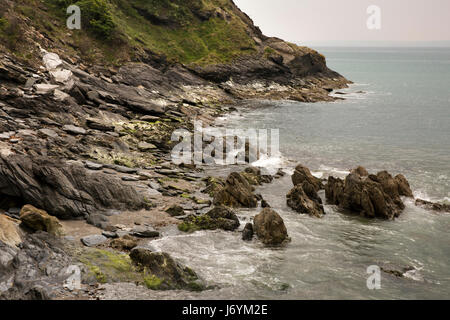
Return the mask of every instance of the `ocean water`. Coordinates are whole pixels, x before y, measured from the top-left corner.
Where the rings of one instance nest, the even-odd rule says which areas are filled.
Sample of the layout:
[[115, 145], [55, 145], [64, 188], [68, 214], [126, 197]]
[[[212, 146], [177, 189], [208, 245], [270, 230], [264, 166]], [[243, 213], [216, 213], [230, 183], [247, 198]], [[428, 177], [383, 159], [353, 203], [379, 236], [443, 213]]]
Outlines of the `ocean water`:
[[[438, 214], [415, 207], [412, 200], [405, 200], [406, 208], [400, 218], [394, 221], [370, 220], [341, 213], [333, 206], [325, 205], [327, 215], [322, 219], [297, 214], [286, 206], [286, 195], [292, 187], [291, 178], [287, 176], [257, 190], [283, 218], [293, 242], [285, 247], [274, 249], [264, 247], [256, 240], [246, 243], [241, 240], [240, 233], [219, 231], [180, 234], [173, 230], [166, 230], [167, 237], [152, 242], [153, 246], [170, 253], [196, 270], [209, 284], [217, 285], [216, 289], [195, 294], [180, 292], [166, 293], [164, 298], [236, 299], [450, 299], [450, 214]], [[329, 103], [314, 103], [251, 101], [246, 109], [242, 109], [221, 123], [229, 127], [280, 129], [280, 147], [283, 165], [288, 172], [298, 163], [306, 164], [317, 176], [345, 176], [351, 168], [362, 165], [372, 172], [387, 170], [393, 174], [402, 173], [407, 177], [416, 196], [424, 199], [446, 201], [450, 196], [450, 49], [428, 48], [318, 48], [326, 57], [330, 67], [356, 83], [341, 91], [346, 100]], [[394, 269], [415, 268], [403, 279], [381, 272], [381, 290], [369, 290], [366, 283], [368, 277], [367, 268], [372, 265], [387, 266]], [[250, 221], [259, 210], [239, 210], [239, 216], [243, 223]]]

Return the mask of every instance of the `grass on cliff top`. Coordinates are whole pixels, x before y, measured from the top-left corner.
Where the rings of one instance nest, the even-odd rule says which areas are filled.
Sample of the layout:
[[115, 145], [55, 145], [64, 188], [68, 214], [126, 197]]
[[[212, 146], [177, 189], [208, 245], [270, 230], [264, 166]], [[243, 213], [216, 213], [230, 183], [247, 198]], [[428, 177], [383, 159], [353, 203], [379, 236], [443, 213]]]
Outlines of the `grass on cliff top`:
[[[171, 62], [202, 65], [228, 62], [241, 55], [255, 53], [255, 41], [247, 34], [247, 26], [233, 10], [230, 0], [35, 0], [17, 0], [12, 11], [28, 20], [34, 27], [71, 55], [75, 53], [92, 62], [109, 62], [113, 64], [146, 52], [152, 52], [164, 57]], [[68, 30], [66, 26], [66, 8], [73, 3], [81, 8], [82, 30]]]

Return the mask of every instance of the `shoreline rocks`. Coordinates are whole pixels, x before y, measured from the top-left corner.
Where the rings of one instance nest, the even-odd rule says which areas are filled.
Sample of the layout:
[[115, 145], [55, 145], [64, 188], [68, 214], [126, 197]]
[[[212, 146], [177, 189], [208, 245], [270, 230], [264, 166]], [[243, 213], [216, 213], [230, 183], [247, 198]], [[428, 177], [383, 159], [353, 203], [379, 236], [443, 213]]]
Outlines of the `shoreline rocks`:
[[283, 220], [279, 214], [273, 210], [269, 208], [264, 208], [259, 214], [254, 217], [253, 228], [259, 240], [263, 243], [267, 245], [280, 245], [289, 241], [287, 230]]
[[407, 195], [412, 194], [409, 184], [403, 176], [398, 176], [396, 180], [386, 171], [379, 172], [377, 175], [369, 174], [364, 168], [360, 167], [351, 172], [344, 180], [337, 178], [329, 177], [325, 190], [326, 196], [328, 203], [336, 205], [343, 209], [360, 214], [362, 216], [373, 218], [393, 219], [397, 217], [401, 214], [405, 207], [399, 195]]
[[294, 210], [299, 213], [306, 214], [320, 218], [325, 214], [325, 212], [322, 203], [322, 199], [318, 195], [316, 189], [317, 185], [315, 186], [310, 184], [308, 180], [304, 180], [302, 184], [297, 184], [287, 195], [287, 205]]
[[430, 210], [438, 212], [445, 212], [450, 213], [450, 204], [433, 202], [428, 201], [420, 199], [416, 199], [415, 204], [417, 206], [425, 208], [426, 210]]

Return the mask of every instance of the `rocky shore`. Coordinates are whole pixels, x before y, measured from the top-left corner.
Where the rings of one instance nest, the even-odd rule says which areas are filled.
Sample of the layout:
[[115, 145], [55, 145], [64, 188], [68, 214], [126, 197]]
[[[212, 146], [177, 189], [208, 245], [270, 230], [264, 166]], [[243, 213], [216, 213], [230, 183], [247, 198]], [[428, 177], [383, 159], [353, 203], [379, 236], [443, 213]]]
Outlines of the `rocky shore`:
[[[207, 176], [201, 166], [172, 164], [170, 153], [175, 142], [170, 139], [175, 129], [193, 130], [193, 120], [201, 120], [204, 125], [213, 125], [215, 118], [237, 108], [240, 102], [249, 99], [286, 99], [304, 102], [331, 101], [338, 99], [329, 95], [333, 90], [346, 87], [349, 81], [326, 66], [325, 58], [314, 50], [265, 36], [231, 1], [229, 11], [193, 11], [196, 20], [219, 19], [220, 24], [238, 17], [252, 45], [252, 54], [239, 54], [229, 61], [206, 64], [190, 64], [171, 61], [149, 50], [141, 50], [135, 58], [117, 65], [89, 63], [65, 50], [65, 45], [33, 27], [23, 34], [29, 52], [34, 52], [39, 58], [26, 62], [1, 45], [0, 50], [0, 299], [98, 299], [105, 284], [125, 283], [153, 290], [183, 290], [196, 291], [212, 289], [195, 271], [177, 261], [167, 253], [153, 250], [151, 240], [164, 236], [165, 227], [177, 225], [178, 232], [195, 232], [201, 230], [221, 230], [238, 233], [241, 225], [236, 213], [242, 208], [257, 208], [260, 212], [251, 223], [246, 224], [242, 233], [243, 241], [259, 241], [267, 246], [289, 245], [290, 237], [282, 218], [254, 189], [285, 174], [265, 175], [257, 168], [250, 167], [231, 173], [225, 178]], [[326, 182], [313, 176], [307, 167], [298, 165], [292, 177], [293, 188], [286, 196], [287, 205], [296, 212], [318, 218], [326, 214], [319, 192], [325, 190], [327, 202], [347, 211], [371, 218], [395, 219], [405, 209], [401, 196], [413, 197], [406, 177], [382, 172], [371, 176], [364, 168], [355, 169], [344, 181], [330, 176]], [[417, 204], [444, 212], [449, 208], [417, 200]], [[158, 23], [172, 25], [174, 21], [159, 18]]]

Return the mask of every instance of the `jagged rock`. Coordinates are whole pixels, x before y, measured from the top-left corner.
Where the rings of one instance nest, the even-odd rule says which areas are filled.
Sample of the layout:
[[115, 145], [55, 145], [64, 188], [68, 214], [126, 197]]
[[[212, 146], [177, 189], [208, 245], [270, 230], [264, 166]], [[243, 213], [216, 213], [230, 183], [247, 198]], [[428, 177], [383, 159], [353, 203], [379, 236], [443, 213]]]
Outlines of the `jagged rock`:
[[217, 192], [214, 197], [213, 204], [239, 208], [240, 207], [249, 208], [253, 208], [257, 207], [258, 199], [253, 193], [253, 188], [243, 176], [237, 172], [233, 172], [228, 176], [224, 187]]
[[145, 268], [151, 275], [154, 285], [154, 289], [164, 290], [173, 289], [184, 289], [196, 291], [204, 289], [204, 287], [195, 272], [189, 268], [175, 261], [169, 254], [162, 252], [153, 252], [144, 247], [137, 247], [131, 250], [130, 256], [133, 262], [139, 266]]
[[71, 134], [78, 135], [84, 135], [88, 132], [86, 130], [80, 127], [79, 127], [72, 125], [65, 125], [61, 128], [65, 131]]
[[212, 197], [214, 197], [216, 193], [220, 190], [225, 186], [225, 182], [222, 178], [208, 177], [204, 180], [206, 180], [206, 188], [201, 191], [202, 193], [206, 193], [210, 195]]
[[305, 181], [307, 181], [313, 186], [316, 191], [316, 192], [323, 188], [323, 186], [321, 180], [313, 176], [308, 168], [300, 164], [296, 167], [294, 172], [292, 176], [292, 181], [294, 185], [295, 186], [301, 184]]
[[94, 247], [104, 243], [108, 240], [104, 235], [100, 235], [96, 234], [98, 235], [92, 235], [81, 238], [81, 241], [85, 246], [90, 247]]
[[397, 184], [398, 191], [400, 195], [412, 198], [414, 198], [413, 194], [408, 181], [407, 180], [403, 175], [399, 174], [394, 178]]
[[257, 236], [264, 244], [271, 245], [279, 245], [285, 242], [289, 239], [286, 227], [283, 220], [278, 213], [273, 210], [269, 208], [264, 208], [259, 214], [255, 216], [254, 221], [254, 225], [253, 227]]
[[212, 230], [221, 229], [227, 231], [233, 231], [237, 229], [240, 225], [239, 220], [234, 211], [233, 211], [226, 207], [218, 206], [207, 212], [206, 214], [198, 216], [194, 215], [191, 215], [186, 218], [183, 223], [178, 226], [180, 230], [186, 232], [190, 232], [198, 230]]
[[82, 164], [65, 162], [59, 160], [42, 157], [27, 157], [13, 154], [8, 156], [0, 155], [0, 194], [19, 198], [26, 202], [43, 209], [55, 216], [61, 218], [67, 218], [86, 217], [91, 214], [95, 214], [109, 209], [124, 210], [139, 210], [147, 207], [148, 205], [143, 196], [131, 186], [123, 184], [119, 178], [101, 172], [86, 170]]
[[431, 210], [439, 212], [450, 212], [450, 204], [440, 203], [435, 203], [428, 201], [420, 199], [416, 199], [415, 204], [416, 206], [420, 206], [423, 207], [428, 210]]
[[287, 205], [291, 208], [297, 212], [305, 214], [309, 214], [310, 216], [321, 217], [325, 214], [321, 199], [316, 192], [315, 187], [306, 180], [301, 184], [296, 185], [287, 195]]
[[63, 235], [64, 231], [62, 226], [56, 217], [50, 216], [46, 211], [38, 209], [31, 205], [25, 205], [21, 210], [20, 214], [20, 218], [23, 224], [27, 227], [34, 231], [42, 231], [46, 232], [55, 236], [59, 236]]
[[360, 170], [354, 170], [346, 177], [345, 181], [333, 177], [329, 177], [327, 185], [325, 187], [327, 201], [331, 204], [335, 204], [344, 209], [358, 213], [363, 216], [374, 218], [377, 217], [387, 219], [392, 219], [399, 216], [404, 209], [404, 205], [400, 197], [399, 186], [397, 181], [401, 181], [403, 189], [405, 185], [403, 179], [395, 180], [390, 174], [385, 171], [380, 172], [376, 175], [359, 175], [366, 172]]
[[18, 222], [13, 219], [12, 219], [5, 215], [1, 214], [0, 215], [0, 242], [2, 242], [12, 247], [15, 247], [19, 245], [22, 241], [18, 227]]
[[100, 121], [93, 118], [87, 118], [86, 120], [86, 124], [89, 128], [101, 131], [114, 131], [115, 127], [113, 125], [109, 125], [101, 122]]
[[182, 216], [186, 213], [184, 213], [184, 210], [181, 206], [177, 205], [173, 205], [171, 206], [164, 211], [168, 213], [173, 217]]
[[269, 183], [273, 181], [273, 177], [270, 175], [263, 175], [260, 168], [252, 167], [247, 167], [241, 174], [249, 183], [251, 185], [260, 185], [263, 183]]
[[251, 241], [253, 238], [254, 233], [253, 228], [253, 224], [251, 223], [247, 223], [244, 228], [242, 234], [242, 239], [245, 241]]

